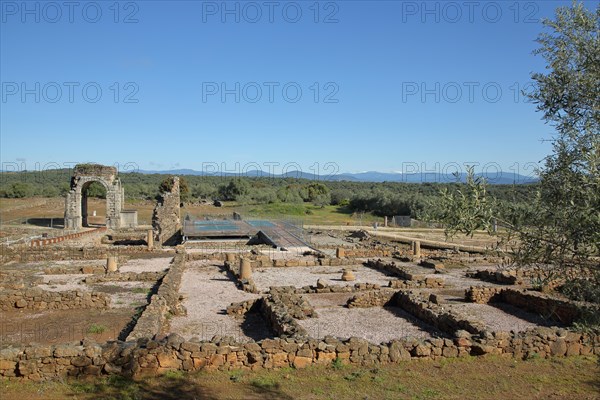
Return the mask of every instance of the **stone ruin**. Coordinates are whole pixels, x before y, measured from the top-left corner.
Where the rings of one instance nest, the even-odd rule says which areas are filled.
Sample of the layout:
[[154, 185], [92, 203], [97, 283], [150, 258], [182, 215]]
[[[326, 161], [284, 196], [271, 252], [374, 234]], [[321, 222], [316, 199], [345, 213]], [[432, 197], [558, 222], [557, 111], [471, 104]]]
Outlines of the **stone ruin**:
[[161, 194], [156, 206], [153, 212], [152, 223], [155, 239], [158, 245], [174, 245], [178, 243], [181, 237], [181, 230], [182, 228], [180, 214], [180, 203], [181, 205], [179, 177], [172, 177], [172, 185], [170, 191]]
[[117, 175], [117, 169], [113, 167], [94, 164], [77, 164], [74, 169], [73, 175], [71, 179], [71, 187], [69, 192], [66, 197], [65, 206], [64, 228], [77, 230], [89, 226], [88, 220], [87, 190], [92, 182], [97, 182], [104, 186], [106, 190], [106, 227], [109, 229], [117, 229], [127, 227], [137, 227], [137, 211], [127, 210], [123, 210], [124, 200], [124, 190]]

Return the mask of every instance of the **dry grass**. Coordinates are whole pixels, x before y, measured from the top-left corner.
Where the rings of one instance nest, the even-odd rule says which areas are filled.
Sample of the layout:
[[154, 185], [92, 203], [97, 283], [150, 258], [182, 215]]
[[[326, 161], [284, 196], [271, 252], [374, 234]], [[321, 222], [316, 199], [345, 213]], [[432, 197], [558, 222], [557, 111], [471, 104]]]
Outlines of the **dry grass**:
[[464, 359], [448, 359], [441, 361], [412, 361], [401, 364], [379, 367], [323, 366], [299, 370], [288, 368], [276, 370], [254, 372], [244, 371], [183, 373], [175, 370], [159, 378], [150, 378], [134, 381], [119, 377], [103, 378], [88, 381], [70, 380], [64, 382], [28, 383], [13, 381], [0, 381], [4, 399], [136, 399], [417, 399], [597, 399], [600, 382], [597, 358], [587, 357], [576, 357], [565, 359], [515, 361], [510, 359], [491, 357], [479, 359], [469, 357]]

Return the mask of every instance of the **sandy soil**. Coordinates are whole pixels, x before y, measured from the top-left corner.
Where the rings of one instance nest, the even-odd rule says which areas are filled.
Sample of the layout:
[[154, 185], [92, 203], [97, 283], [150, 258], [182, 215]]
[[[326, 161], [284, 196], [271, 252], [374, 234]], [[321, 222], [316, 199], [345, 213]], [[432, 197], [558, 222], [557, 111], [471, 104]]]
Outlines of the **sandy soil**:
[[92, 275], [88, 274], [57, 274], [55, 275], [42, 275], [44, 280], [44, 284], [37, 285], [38, 288], [49, 291], [63, 291], [74, 290], [91, 291], [89, 286], [82, 282], [84, 278]]
[[384, 343], [396, 339], [408, 337], [417, 338], [428, 338], [440, 334], [434, 328], [423, 323], [397, 307], [387, 307], [359, 308], [349, 309], [341, 306], [349, 298], [353, 296], [350, 294], [313, 294], [304, 296], [316, 309], [318, 317], [298, 321], [303, 328], [307, 330], [310, 336], [316, 338], [322, 338], [327, 335], [345, 339], [353, 336], [363, 338], [372, 343]]
[[126, 263], [119, 267], [119, 272], [156, 272], [168, 270], [172, 257], [161, 257], [159, 258], [149, 258], [129, 259]]
[[227, 336], [234, 336], [238, 341], [247, 342], [253, 338], [258, 339], [271, 336], [266, 324], [261, 318], [254, 318], [246, 322], [242, 319], [237, 319], [225, 314], [225, 310], [231, 303], [240, 302], [259, 297], [259, 295], [244, 292], [237, 289], [234, 283], [223, 269], [218, 265], [205, 261], [190, 262], [182, 278], [180, 292], [188, 297], [182, 302], [187, 310], [187, 316], [175, 317], [171, 320], [171, 332], [176, 332], [187, 339], [194, 337], [204, 340], [210, 340], [214, 335]]
[[106, 259], [97, 259], [95, 260], [64, 260], [50, 261], [51, 266], [62, 266], [72, 267], [95, 266], [106, 266]]
[[[322, 279], [331, 285], [353, 285], [356, 283], [374, 283], [386, 287], [392, 278], [376, 270], [359, 265], [352, 266], [334, 267], [325, 266], [305, 267], [268, 268], [258, 269], [253, 272], [253, 278], [257, 288], [261, 291], [267, 291], [270, 286], [290, 286], [299, 287], [311, 285], [316, 285], [318, 279]], [[342, 273], [345, 268], [353, 270], [356, 280], [352, 282], [346, 282], [341, 280]]]
[[132, 319], [135, 309], [122, 309], [98, 310], [70, 310], [28, 311], [0, 312], [0, 342], [2, 346], [10, 344], [17, 345], [24, 345], [32, 343], [49, 344], [67, 343], [87, 338], [100, 342], [117, 339], [120, 333]]

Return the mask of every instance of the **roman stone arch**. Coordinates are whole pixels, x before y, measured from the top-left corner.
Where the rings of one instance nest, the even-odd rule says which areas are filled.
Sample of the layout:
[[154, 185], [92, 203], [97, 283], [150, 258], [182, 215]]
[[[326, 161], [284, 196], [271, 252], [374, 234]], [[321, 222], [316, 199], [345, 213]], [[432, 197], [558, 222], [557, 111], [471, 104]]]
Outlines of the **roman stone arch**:
[[110, 229], [119, 229], [122, 225], [122, 207], [124, 203], [124, 190], [117, 175], [117, 169], [114, 167], [92, 164], [80, 164], [75, 166], [71, 182], [71, 188], [66, 197], [65, 206], [65, 229], [79, 229], [87, 225], [87, 198], [86, 189], [93, 182], [97, 182], [103, 185], [106, 189], [106, 227]]

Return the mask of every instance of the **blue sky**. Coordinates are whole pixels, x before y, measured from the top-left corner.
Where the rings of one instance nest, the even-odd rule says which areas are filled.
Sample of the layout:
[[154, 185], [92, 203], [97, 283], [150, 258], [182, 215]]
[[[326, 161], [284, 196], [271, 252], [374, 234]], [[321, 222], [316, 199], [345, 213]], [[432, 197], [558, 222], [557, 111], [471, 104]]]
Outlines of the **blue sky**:
[[16, 162], [31, 169], [89, 161], [128, 168], [155, 169], [182, 168], [236, 170], [255, 163], [277, 173], [295, 163], [305, 172], [331, 173], [328, 162], [341, 172], [377, 171], [442, 170], [450, 163], [498, 165], [503, 169], [530, 175], [532, 166], [552, 150], [550, 145], [539, 140], [550, 138], [552, 130], [518, 92], [528, 87], [531, 72], [544, 70], [543, 60], [531, 54], [541, 27], [539, 19], [552, 16], [557, 6], [571, 4], [564, 1], [514, 2], [409, 2], [405, 1], [265, 2], [138, 1], [134, 2], [81, 2], [71, 10], [61, 2], [2, 2], [0, 71], [2, 84], [1, 115], [1, 155], [3, 166]]

